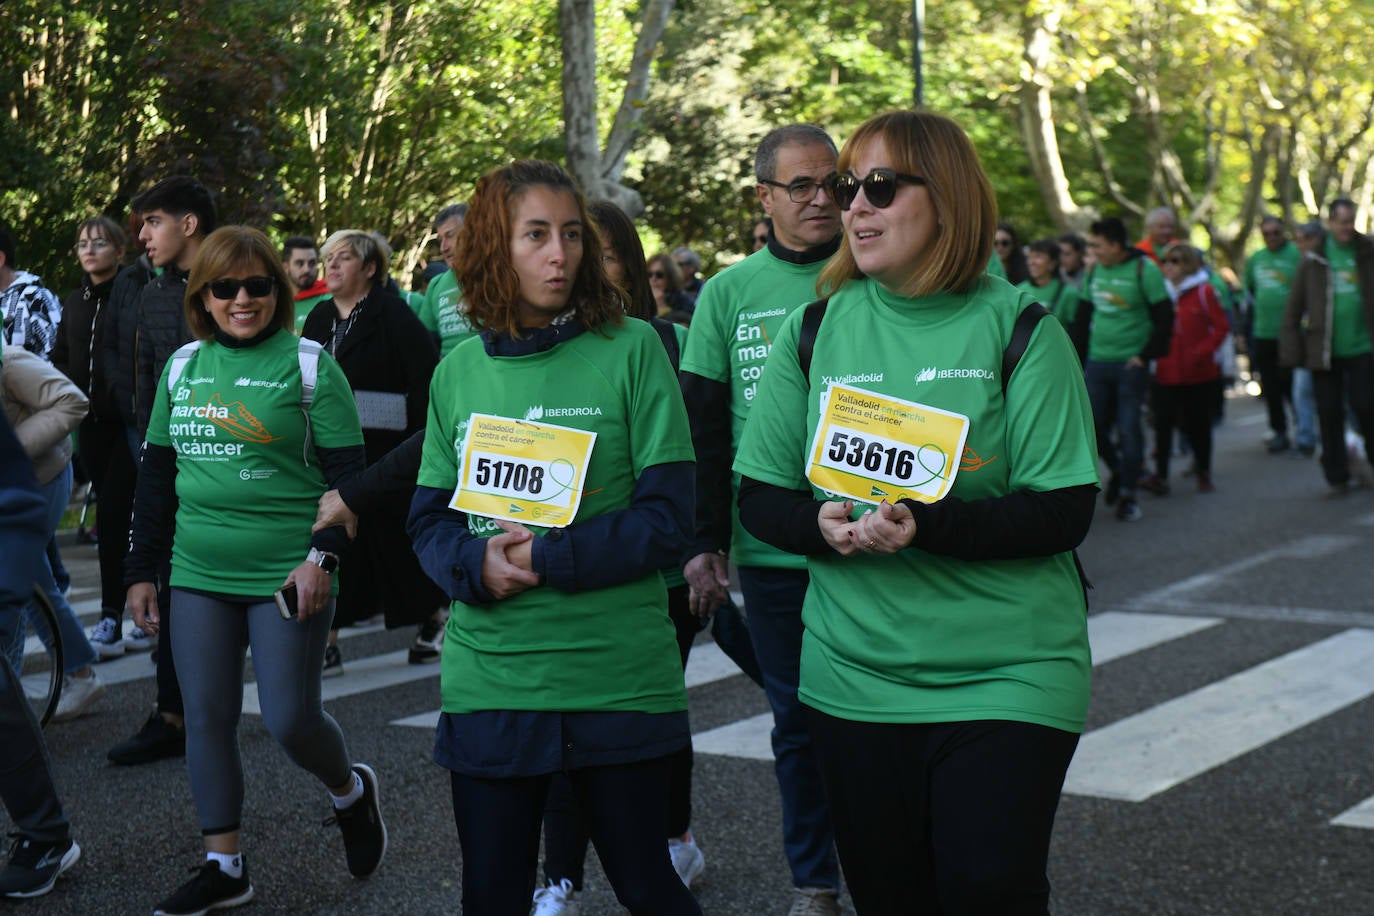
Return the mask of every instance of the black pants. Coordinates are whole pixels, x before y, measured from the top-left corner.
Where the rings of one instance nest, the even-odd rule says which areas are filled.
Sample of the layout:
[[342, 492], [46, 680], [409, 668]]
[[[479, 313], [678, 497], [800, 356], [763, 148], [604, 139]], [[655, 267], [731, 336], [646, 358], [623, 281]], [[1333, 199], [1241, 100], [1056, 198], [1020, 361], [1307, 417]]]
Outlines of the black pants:
[[1278, 365], [1278, 340], [1256, 338], [1253, 342], [1252, 360], [1255, 368], [1259, 373], [1263, 399], [1266, 406], [1270, 430], [1279, 435], [1287, 435], [1287, 417], [1285, 404], [1292, 404], [1292, 370]]
[[1166, 385], [1152, 384], [1151, 391], [1156, 460], [1156, 474], [1162, 481], [1168, 478], [1171, 447], [1175, 428], [1182, 432], [1194, 457], [1195, 470], [1203, 474], [1209, 474], [1212, 449], [1212, 424], [1216, 390], [1220, 387], [1220, 379], [1193, 385]]
[[97, 547], [101, 579], [102, 615], [122, 619], [126, 592], [123, 580], [124, 559], [129, 549], [129, 532], [137, 469], [128, 450], [126, 428], [119, 422], [98, 418], [92, 414], [83, 419], [80, 429], [80, 462], [97, 495], [99, 538]]
[[[579, 814], [571, 780], [566, 773], [555, 773], [550, 785], [544, 813], [545, 878], [555, 883], [564, 878], [571, 880], [576, 890], [581, 890], [589, 835]], [[666, 829], [665, 839], [679, 837], [689, 829], [691, 816], [691, 776], [693, 765], [693, 752], [690, 744], [666, 757], [669, 770]], [[690, 613], [687, 584], [668, 589], [670, 616], [675, 626], [682, 665], [685, 670], [692, 644], [701, 627], [701, 620]]]
[[[585, 768], [568, 774], [580, 814], [620, 904], [636, 916], [702, 916], [698, 904], [673, 869], [665, 843], [663, 812], [669, 768], [665, 757], [623, 765]], [[462, 912], [467, 916], [528, 916], [537, 868], [540, 824], [551, 775], [488, 780], [451, 773], [454, 810], [463, 859]]]
[[1349, 357], [1332, 357], [1330, 370], [1312, 372], [1321, 443], [1321, 464], [1327, 483], [1334, 485], [1346, 484], [1350, 476], [1345, 438], [1346, 405], [1354, 416], [1357, 430], [1368, 446], [1370, 435], [1374, 433], [1374, 354], [1367, 353]]
[[1065, 774], [1079, 739], [1076, 734], [1042, 726], [1006, 721], [957, 722], [920, 725], [865, 723], [836, 718], [807, 707], [808, 723], [828, 794], [843, 874], [859, 916], [938, 916], [1047, 914], [1050, 889], [1046, 869], [1052, 827]]

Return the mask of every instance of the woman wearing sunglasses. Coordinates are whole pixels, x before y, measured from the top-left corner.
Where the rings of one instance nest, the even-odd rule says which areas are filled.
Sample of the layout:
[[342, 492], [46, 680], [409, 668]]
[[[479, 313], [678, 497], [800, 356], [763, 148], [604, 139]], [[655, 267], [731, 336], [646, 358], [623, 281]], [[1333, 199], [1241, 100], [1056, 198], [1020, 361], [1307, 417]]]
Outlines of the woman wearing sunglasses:
[[[161, 618], [153, 580], [171, 554], [171, 596], [179, 623], [170, 636], [185, 704], [187, 766], [206, 852], [205, 864], [190, 881], [159, 903], [154, 913], [175, 916], [237, 906], [254, 897], [239, 842], [244, 781], [235, 732], [242, 705], [245, 650], [251, 647], [263, 723], [292, 759], [327, 787], [343, 837], [349, 873], [366, 878], [378, 868], [387, 844], [373, 769], [351, 762], [340, 727], [321, 707], [321, 671], [333, 604], [338, 553], [348, 543], [342, 527], [311, 533], [318, 495], [363, 467], [362, 433], [347, 380], [338, 365], [314, 343], [294, 338], [293, 291], [272, 243], [257, 229], [232, 225], [211, 233], [200, 248], [189, 274], [185, 318], [196, 339], [170, 358], [156, 393], [135, 499], [131, 548], [126, 565], [127, 604], [137, 625], [156, 634]], [[287, 618], [273, 592], [295, 612]]]
[[429, 419], [409, 527], [422, 567], [454, 599], [442, 655], [442, 711], [435, 739], [435, 760], [450, 771], [454, 813], [463, 859], [462, 911], [469, 916], [524, 916], [531, 904], [542, 814], [553, 773], [566, 774], [584, 824], [620, 903], [633, 914], [701, 916], [695, 900], [674, 871], [664, 844], [671, 757], [690, 743], [683, 675], [661, 569], [679, 560], [690, 530], [694, 453], [680, 391], [659, 336], [646, 322], [625, 319], [626, 296], [606, 275], [598, 232], [571, 177], [551, 162], [517, 161], [480, 178], [456, 243], [455, 264], [478, 336], [463, 341], [439, 364], [431, 388]]
[[1003, 361], [1020, 315], [1034, 297], [985, 276], [995, 220], [994, 196], [971, 143], [954, 121], [928, 112], [881, 114], [862, 125], [842, 150], [829, 192], [842, 211], [843, 243], [819, 278], [828, 305], [808, 344], [797, 343], [810, 308], [792, 314], [776, 340], [734, 467], [742, 475], [739, 508], [743, 525], [766, 542], [807, 557], [812, 581], [805, 600], [800, 692], [829, 797], [844, 874], [860, 916], [935, 913], [1045, 914], [1048, 910], [1047, 854], [1060, 789], [1087, 712], [1090, 666], [1083, 588], [1072, 551], [1087, 533], [1095, 500], [1097, 469], [1090, 409], [1076, 356], [1059, 322], [1037, 321], [1012, 378], [1003, 380]]
[[1169, 462], [1175, 428], [1183, 432], [1193, 456], [1194, 474], [1199, 492], [1214, 492], [1211, 471], [1213, 408], [1220, 393], [1221, 382], [1217, 354], [1229, 331], [1229, 321], [1197, 251], [1189, 244], [1174, 242], [1161, 252], [1161, 268], [1176, 309], [1168, 353], [1155, 360], [1151, 392], [1151, 401], [1155, 435], [1155, 473], [1141, 478], [1139, 487], [1160, 496], [1169, 494]]
[[692, 299], [683, 289], [683, 277], [681, 271], [668, 253], [659, 253], [649, 258], [647, 263], [649, 284], [653, 294], [657, 316], [670, 321], [689, 323], [694, 305]]

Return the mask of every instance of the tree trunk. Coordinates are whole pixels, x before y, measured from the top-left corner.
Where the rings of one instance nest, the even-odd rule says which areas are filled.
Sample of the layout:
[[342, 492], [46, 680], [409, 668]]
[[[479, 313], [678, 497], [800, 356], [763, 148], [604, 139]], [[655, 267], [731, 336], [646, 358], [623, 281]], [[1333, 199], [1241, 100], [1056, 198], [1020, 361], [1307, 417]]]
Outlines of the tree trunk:
[[1061, 229], [1083, 230], [1092, 218], [1092, 214], [1082, 211], [1073, 199], [1062, 163], [1053, 116], [1050, 81], [1046, 71], [1052, 38], [1058, 27], [1060, 16], [1059, 9], [1044, 10], [1028, 7], [1022, 26], [1023, 48], [1023, 72], [1019, 95], [1021, 130], [1028, 157], [1042, 194], [1047, 211], [1055, 225]]

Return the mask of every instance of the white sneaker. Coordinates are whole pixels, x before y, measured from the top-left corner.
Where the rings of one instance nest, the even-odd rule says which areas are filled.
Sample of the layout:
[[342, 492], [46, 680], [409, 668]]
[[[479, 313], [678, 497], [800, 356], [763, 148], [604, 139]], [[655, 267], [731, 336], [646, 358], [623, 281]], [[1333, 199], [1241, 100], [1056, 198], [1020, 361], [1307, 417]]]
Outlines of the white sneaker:
[[704, 855], [696, 843], [694, 837], [690, 836], [686, 842], [676, 838], [668, 839], [668, 850], [674, 868], [682, 882], [686, 887], [690, 888], [693, 880], [703, 871], [705, 864]]
[[580, 906], [574, 899], [574, 891], [572, 882], [565, 878], [556, 883], [550, 882], [548, 886], [535, 891], [533, 897], [534, 910], [531, 916], [580, 916]]
[[842, 911], [838, 899], [838, 893], [834, 889], [822, 887], [803, 887], [793, 889], [793, 900], [788, 916], [841, 916]]
[[119, 657], [125, 653], [126, 647], [119, 622], [114, 618], [102, 616], [90, 632], [88, 636], [90, 643], [101, 660]]
[[132, 625], [130, 630], [124, 637], [123, 641], [127, 650], [131, 652], [137, 652], [150, 651], [156, 646], [157, 638], [154, 634], [148, 633], [136, 625]]
[[71, 675], [64, 675], [61, 695], [52, 721], [66, 721], [77, 718], [89, 711], [90, 707], [104, 695], [105, 687], [97, 673], [93, 671], [87, 678], [78, 678]]

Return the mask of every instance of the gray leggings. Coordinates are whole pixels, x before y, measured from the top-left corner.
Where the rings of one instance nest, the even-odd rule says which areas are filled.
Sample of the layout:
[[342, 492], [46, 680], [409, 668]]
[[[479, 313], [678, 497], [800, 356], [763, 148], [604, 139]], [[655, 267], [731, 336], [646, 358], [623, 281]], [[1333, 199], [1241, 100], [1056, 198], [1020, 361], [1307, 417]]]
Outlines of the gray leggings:
[[325, 786], [342, 786], [350, 779], [351, 763], [339, 724], [321, 708], [321, 677], [323, 657], [334, 610], [332, 599], [325, 610], [308, 618], [304, 625], [282, 619], [274, 602], [237, 603], [174, 588], [170, 593], [178, 626], [172, 629], [172, 645], [185, 706], [187, 766], [203, 836], [238, 830], [244, 793], [244, 781], [236, 731], [242, 707], [245, 650], [251, 646], [261, 710], [268, 731], [296, 764], [318, 777]]

